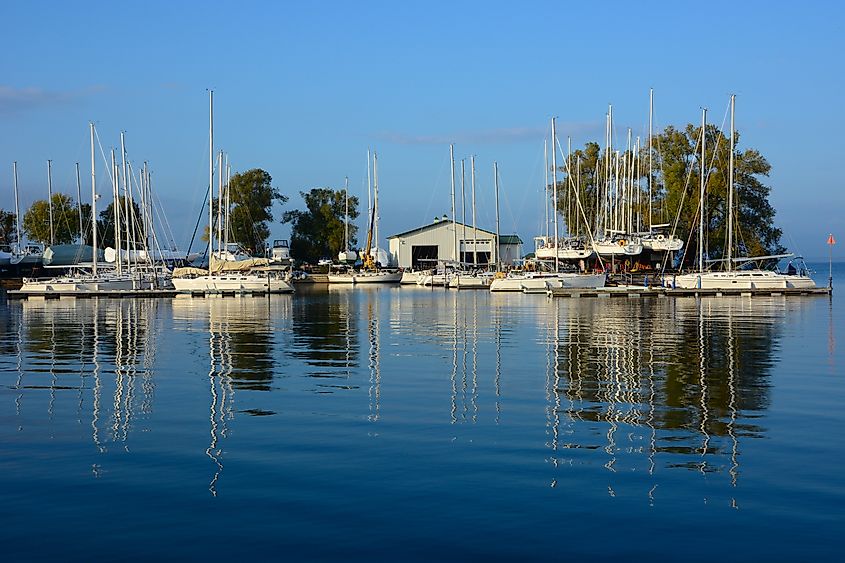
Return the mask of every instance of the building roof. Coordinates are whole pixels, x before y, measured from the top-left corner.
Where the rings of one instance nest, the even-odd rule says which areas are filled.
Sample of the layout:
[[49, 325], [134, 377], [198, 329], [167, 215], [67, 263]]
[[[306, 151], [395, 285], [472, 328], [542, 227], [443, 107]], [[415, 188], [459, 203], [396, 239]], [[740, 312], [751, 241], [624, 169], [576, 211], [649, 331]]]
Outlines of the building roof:
[[[440, 228], [444, 226], [451, 226], [452, 221], [448, 219], [441, 219], [441, 220], [433, 222], [423, 226], [386, 237], [389, 239], [404, 237], [419, 233], [435, 228]], [[495, 236], [495, 233], [481, 228], [477, 228], [477, 231]], [[460, 222], [455, 222], [456, 227], [466, 227], [468, 230], [473, 228], [469, 225], [465, 225]]]
[[509, 244], [514, 245], [523, 244], [523, 242], [519, 236], [515, 234], [510, 235], [499, 235], [499, 244]]

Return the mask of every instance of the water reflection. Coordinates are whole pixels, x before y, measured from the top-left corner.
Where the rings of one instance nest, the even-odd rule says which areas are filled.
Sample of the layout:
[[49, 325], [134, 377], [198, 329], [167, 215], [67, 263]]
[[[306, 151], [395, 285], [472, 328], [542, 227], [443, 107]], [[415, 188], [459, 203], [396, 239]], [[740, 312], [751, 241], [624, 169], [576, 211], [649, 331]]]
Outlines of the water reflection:
[[[662, 468], [682, 468], [707, 473], [727, 471], [732, 486], [736, 486], [740, 473], [740, 438], [760, 437], [767, 431], [755, 421], [770, 402], [770, 378], [781, 329], [784, 301], [756, 299], [695, 300], [691, 299], [660, 299], [640, 302], [581, 300], [576, 303], [559, 300], [551, 303], [552, 313], [546, 320], [547, 354], [548, 416], [550, 459], [553, 465], [585, 463], [594, 458], [572, 452], [581, 449], [602, 453], [605, 469], [610, 472], [645, 470], [650, 476]], [[654, 485], [648, 492], [653, 500]]]
[[[0, 367], [18, 431], [61, 433], [70, 419], [85, 430], [84, 443], [97, 449], [92, 469], [99, 476], [105, 453], [130, 453], [156, 412], [164, 412], [157, 434], [147, 438], [165, 447], [174, 435], [174, 448], [195, 453], [202, 461], [200, 482], [216, 497], [225, 463], [227, 445], [265, 447], [266, 436], [251, 417], [237, 417], [240, 442], [233, 442], [236, 415], [277, 415], [265, 419], [300, 431], [321, 424], [344, 424], [345, 439], [354, 439], [358, 423], [368, 437], [399, 431], [409, 443], [435, 441], [443, 426], [451, 437], [520, 439], [499, 461], [516, 466], [535, 455], [552, 487], [572, 468], [591, 468], [591, 479], [606, 480], [610, 496], [628, 482], [618, 476], [637, 474], [637, 491], [653, 503], [668, 470], [693, 482], [707, 477], [734, 489], [743, 480], [743, 454], [749, 441], [770, 433], [762, 421], [771, 403], [772, 376], [779, 354], [785, 318], [810, 302], [782, 298], [670, 299], [545, 299], [535, 296], [492, 296], [485, 292], [429, 292], [374, 288], [344, 288], [277, 298], [226, 298], [155, 300], [38, 300], [9, 303], [0, 317]], [[179, 374], [173, 388], [156, 384], [156, 373]], [[829, 311], [828, 345], [833, 362], [833, 316]], [[175, 415], [188, 429], [173, 428]]]
[[[13, 338], [3, 338], [4, 346], [13, 346], [16, 396], [15, 405], [20, 430], [28, 420], [36, 424], [38, 417], [25, 409], [36, 408], [42, 402], [41, 391], [47, 391], [46, 414], [51, 424], [60, 413], [64, 414], [70, 404], [68, 391], [75, 391], [74, 410], [76, 419], [81, 425], [88, 391], [92, 401], [90, 418], [91, 438], [99, 451], [105, 452], [110, 444], [119, 444], [128, 452], [130, 435], [137, 415], [144, 419], [152, 412], [155, 389], [153, 374], [156, 332], [154, 320], [157, 315], [157, 302], [144, 300], [115, 302], [103, 308], [98, 300], [58, 300], [50, 302], [31, 300], [17, 303], [9, 309], [9, 325], [15, 328]], [[102, 380], [103, 370], [115, 374], [107, 384]]]

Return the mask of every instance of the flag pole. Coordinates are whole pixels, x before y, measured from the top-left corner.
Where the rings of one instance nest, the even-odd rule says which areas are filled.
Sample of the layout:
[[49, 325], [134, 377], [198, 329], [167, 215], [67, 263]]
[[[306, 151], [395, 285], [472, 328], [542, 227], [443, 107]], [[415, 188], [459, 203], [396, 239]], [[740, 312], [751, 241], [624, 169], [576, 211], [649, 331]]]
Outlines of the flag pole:
[[832, 248], [835, 243], [835, 239], [833, 238], [833, 234], [831, 233], [828, 240], [829, 252], [829, 290], [833, 291], [832, 290]]

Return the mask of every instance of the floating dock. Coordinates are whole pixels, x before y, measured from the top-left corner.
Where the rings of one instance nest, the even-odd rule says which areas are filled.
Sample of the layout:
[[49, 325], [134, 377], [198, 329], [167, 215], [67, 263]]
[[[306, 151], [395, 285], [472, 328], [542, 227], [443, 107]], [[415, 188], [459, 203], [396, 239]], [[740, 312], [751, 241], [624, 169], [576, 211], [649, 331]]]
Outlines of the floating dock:
[[775, 296], [819, 296], [832, 294], [832, 288], [828, 287], [806, 288], [766, 288], [704, 289], [682, 289], [676, 288], [624, 286], [618, 287], [609, 286], [604, 288], [590, 289], [568, 288], [554, 288], [546, 290], [546, 294], [550, 297], [587, 298], [610, 298], [673, 297], [717, 297], [738, 296], [742, 297]]

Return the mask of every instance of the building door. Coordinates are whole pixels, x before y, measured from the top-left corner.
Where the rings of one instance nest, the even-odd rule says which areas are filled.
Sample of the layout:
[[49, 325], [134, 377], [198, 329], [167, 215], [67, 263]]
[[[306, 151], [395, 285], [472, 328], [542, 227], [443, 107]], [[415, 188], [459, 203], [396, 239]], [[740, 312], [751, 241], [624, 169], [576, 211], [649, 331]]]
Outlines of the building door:
[[438, 260], [438, 246], [434, 245], [419, 246], [415, 245], [412, 248], [411, 264], [414, 269], [420, 269], [431, 268], [435, 266]]

